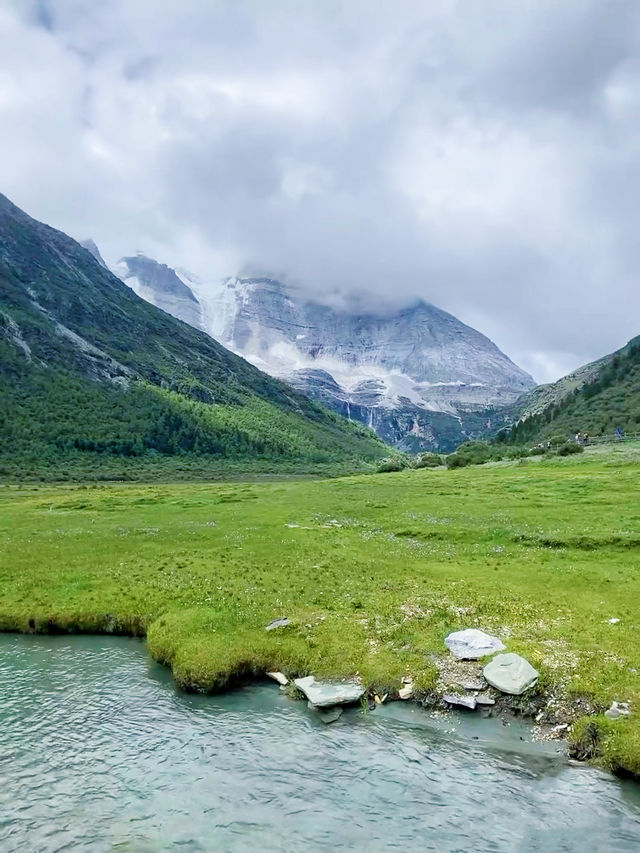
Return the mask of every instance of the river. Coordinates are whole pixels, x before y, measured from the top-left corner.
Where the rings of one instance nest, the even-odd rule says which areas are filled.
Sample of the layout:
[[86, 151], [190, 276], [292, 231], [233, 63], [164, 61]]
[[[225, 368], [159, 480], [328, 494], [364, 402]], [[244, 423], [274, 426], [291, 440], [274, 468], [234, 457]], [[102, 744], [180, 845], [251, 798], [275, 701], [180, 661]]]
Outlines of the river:
[[150, 661], [142, 641], [107, 637], [43, 637], [0, 635], [0, 852], [27, 853], [130, 851], [134, 853], [235, 851], [420, 851], [492, 853], [605, 853], [640, 850], [640, 787], [590, 768], [570, 766], [557, 744], [533, 744], [528, 726], [514, 722], [508, 726], [470, 714], [433, 715], [407, 704], [391, 703], [368, 714], [353, 708], [332, 726], [321, 723], [302, 703], [286, 698], [275, 684], [258, 684], [215, 697], [187, 695], [176, 690], [166, 669]]

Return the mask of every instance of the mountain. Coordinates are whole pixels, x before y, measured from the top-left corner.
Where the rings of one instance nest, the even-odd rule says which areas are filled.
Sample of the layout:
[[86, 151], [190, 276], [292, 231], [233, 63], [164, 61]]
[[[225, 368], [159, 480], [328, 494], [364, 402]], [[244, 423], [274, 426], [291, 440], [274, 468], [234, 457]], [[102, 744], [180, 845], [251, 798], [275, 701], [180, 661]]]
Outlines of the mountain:
[[160, 475], [189, 468], [202, 476], [218, 467], [305, 470], [315, 465], [354, 465], [383, 456], [384, 447], [369, 430], [350, 424], [252, 366], [205, 334], [149, 304], [99, 263], [96, 257], [68, 236], [34, 220], [0, 194], [0, 474], [38, 477], [135, 475], [153, 470]]
[[[534, 384], [530, 376], [520, 369], [486, 337], [435, 306], [419, 301], [398, 311], [376, 311], [361, 299], [341, 308], [308, 300], [294, 288], [271, 278], [230, 278], [222, 282], [205, 282], [184, 270], [172, 271], [190, 292], [169, 306], [163, 287], [156, 286], [160, 270], [168, 269], [141, 255], [135, 266], [126, 257], [115, 271], [143, 297], [208, 332], [216, 339], [267, 373], [285, 380], [297, 390], [348, 417], [370, 426], [387, 442], [405, 450], [451, 450], [463, 440], [495, 430], [504, 420], [503, 410]], [[199, 304], [202, 313], [193, 317], [193, 299]]]
[[517, 421], [512, 428], [501, 434], [500, 438], [517, 444], [538, 442], [556, 435], [569, 438], [579, 431], [586, 431], [592, 436], [614, 434], [619, 426], [626, 435], [640, 433], [640, 335], [621, 349], [584, 366], [553, 384], [539, 386], [521, 398], [514, 408]]
[[92, 238], [80, 241], [80, 245], [92, 254], [93, 256], [103, 268], [108, 269], [107, 265], [102, 257], [100, 252], [96, 244]]

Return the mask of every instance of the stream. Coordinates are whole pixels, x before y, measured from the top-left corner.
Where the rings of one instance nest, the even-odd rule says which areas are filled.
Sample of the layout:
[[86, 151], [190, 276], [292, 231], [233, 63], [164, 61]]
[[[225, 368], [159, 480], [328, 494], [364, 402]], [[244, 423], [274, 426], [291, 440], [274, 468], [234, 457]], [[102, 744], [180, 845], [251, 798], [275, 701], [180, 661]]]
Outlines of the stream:
[[558, 743], [533, 743], [529, 726], [515, 721], [508, 725], [473, 713], [432, 714], [408, 703], [388, 703], [367, 714], [359, 708], [347, 710], [337, 722], [326, 726], [302, 703], [287, 698], [275, 683], [253, 685], [215, 697], [191, 695], [176, 690], [167, 669], [152, 662], [140, 640], [110, 637], [0, 635], [0, 852], [30, 853], [130, 851], [134, 853], [236, 851], [419, 851], [493, 853], [603, 853], [640, 850], [640, 785], [620, 780], [592, 768], [571, 766]]

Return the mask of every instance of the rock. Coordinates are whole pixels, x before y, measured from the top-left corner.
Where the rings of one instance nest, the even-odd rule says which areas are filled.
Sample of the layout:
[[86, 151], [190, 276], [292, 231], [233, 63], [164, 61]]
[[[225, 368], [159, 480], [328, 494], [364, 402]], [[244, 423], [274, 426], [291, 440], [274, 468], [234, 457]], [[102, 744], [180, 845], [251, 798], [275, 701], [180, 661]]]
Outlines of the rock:
[[475, 696], [476, 704], [484, 706], [491, 706], [495, 705], [495, 699], [487, 695], [480, 694]]
[[273, 621], [267, 625], [265, 630], [270, 631], [281, 627], [285, 627], [291, 624], [291, 620], [287, 618], [282, 618]]
[[284, 674], [280, 672], [272, 671], [265, 674], [277, 682], [282, 686], [286, 686], [288, 684], [288, 680]]
[[467, 629], [451, 633], [445, 638], [444, 642], [447, 647], [456, 658], [466, 660], [475, 660], [505, 649], [504, 644], [497, 638], [477, 629]]
[[483, 674], [487, 682], [492, 686], [504, 693], [519, 695], [536, 684], [539, 674], [524, 658], [514, 653], [499, 654], [484, 667]]
[[622, 716], [628, 716], [630, 711], [629, 710], [629, 704], [625, 702], [619, 702], [613, 701], [611, 707], [605, 712], [605, 716], [610, 719], [616, 719]]
[[328, 724], [334, 722], [340, 718], [343, 712], [342, 708], [338, 707], [333, 707], [326, 710], [316, 705], [309, 701], [308, 704], [308, 708], [316, 714], [320, 718], [323, 723]]
[[470, 680], [461, 682], [461, 686], [466, 690], [473, 691], [477, 691], [485, 689], [487, 685], [486, 681], [478, 679], [479, 680]]
[[410, 684], [403, 687], [398, 691], [398, 695], [400, 699], [405, 700], [410, 698], [413, 694], [413, 686], [414, 685]]
[[615, 617], [613, 617], [608, 620], [608, 622], [611, 624], [616, 624], [620, 622], [620, 619]]
[[471, 696], [446, 693], [443, 696], [443, 700], [448, 703], [454, 705], [458, 705], [473, 710], [476, 708], [476, 698]]
[[358, 681], [322, 682], [317, 682], [314, 676], [295, 679], [294, 683], [305, 695], [312, 704], [318, 707], [326, 707], [357, 702], [365, 692], [363, 687]]

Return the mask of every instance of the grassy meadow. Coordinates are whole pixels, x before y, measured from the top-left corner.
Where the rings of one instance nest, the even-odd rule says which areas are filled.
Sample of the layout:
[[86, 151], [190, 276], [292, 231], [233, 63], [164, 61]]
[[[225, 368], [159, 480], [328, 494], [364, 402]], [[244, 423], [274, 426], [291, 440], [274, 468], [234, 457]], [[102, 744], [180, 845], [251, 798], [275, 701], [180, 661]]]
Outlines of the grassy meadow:
[[[360, 675], [367, 684], [381, 691], [397, 691], [402, 675], [412, 674], [419, 689], [430, 689], [438, 676], [433, 657], [444, 652], [443, 637], [452, 630], [476, 626], [499, 635], [511, 650], [525, 655], [541, 673], [539, 688], [560, 695], [587, 695], [603, 709], [614, 699], [631, 702], [632, 717], [611, 722], [600, 716], [575, 728], [593, 740], [606, 765], [640, 774], [640, 447], [621, 446], [563, 459], [533, 459], [454, 470], [428, 469], [320, 480], [211, 484], [8, 485], [0, 488], [0, 628], [4, 630], [144, 633], [151, 655], [171, 666], [177, 682], [188, 689], [215, 690], [251, 674], [278, 668], [289, 674]], [[265, 624], [284, 616], [292, 625], [266, 633]]]

